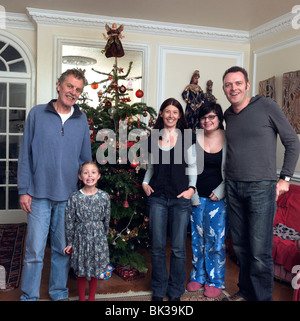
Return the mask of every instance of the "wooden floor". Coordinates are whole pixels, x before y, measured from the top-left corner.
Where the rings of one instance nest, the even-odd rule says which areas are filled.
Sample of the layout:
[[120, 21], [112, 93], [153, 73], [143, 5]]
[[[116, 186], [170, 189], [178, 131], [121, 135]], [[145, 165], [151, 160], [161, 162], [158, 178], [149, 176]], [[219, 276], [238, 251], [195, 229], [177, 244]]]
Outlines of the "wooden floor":
[[[149, 250], [145, 250], [143, 253], [147, 261], [148, 271], [145, 278], [129, 281], [124, 281], [113, 272], [111, 279], [98, 281], [97, 290], [98, 294], [127, 292], [130, 291], [147, 291], [151, 290], [150, 284], [151, 264]], [[238, 290], [237, 284], [238, 280], [239, 267], [227, 256], [226, 265], [226, 272], [225, 281], [226, 291], [231, 295], [237, 292]], [[44, 265], [40, 291], [40, 300], [50, 300], [48, 293], [48, 287], [50, 267], [50, 250], [47, 246], [45, 254]], [[273, 295], [274, 301], [292, 301], [293, 295], [293, 290], [290, 284], [285, 283], [278, 281], [274, 281], [274, 291]], [[0, 291], [0, 301], [18, 301], [21, 295], [21, 291], [20, 287], [16, 289], [7, 291]], [[189, 282], [189, 277], [191, 268], [192, 252], [190, 242], [190, 237], [187, 238], [187, 265], [186, 269], [187, 275], [187, 282]], [[69, 278], [68, 282], [69, 294], [70, 297], [77, 297], [77, 284], [76, 280]], [[168, 247], [167, 250], [168, 255], [170, 254], [170, 250]]]

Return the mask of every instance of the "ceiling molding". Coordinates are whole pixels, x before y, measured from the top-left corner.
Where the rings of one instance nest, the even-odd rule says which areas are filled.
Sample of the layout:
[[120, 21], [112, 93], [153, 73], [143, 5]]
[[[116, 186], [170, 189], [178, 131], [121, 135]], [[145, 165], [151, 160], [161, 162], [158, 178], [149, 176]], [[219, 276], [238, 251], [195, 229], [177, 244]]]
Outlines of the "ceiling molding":
[[126, 31], [158, 35], [178, 37], [193, 38], [209, 40], [238, 42], [245, 43], [249, 43], [249, 33], [244, 31], [239, 31], [228, 29], [204, 27], [171, 23], [158, 22], [145, 20], [95, 15], [61, 11], [37, 9], [35, 8], [27, 8], [28, 13], [37, 24], [45, 24], [71, 26], [91, 28], [104, 29], [104, 25], [107, 24], [111, 25], [112, 23], [123, 24], [126, 26]]
[[6, 12], [6, 16], [5, 14], [6, 20], [6, 28], [12, 29], [35, 30], [35, 27], [33, 23], [26, 14]]
[[239, 30], [226, 29], [182, 24], [160, 22], [145, 20], [87, 14], [70, 12], [53, 10], [47, 10], [35, 8], [27, 8], [28, 15], [17, 13], [6, 13], [6, 28], [34, 30], [37, 24], [43, 24], [69, 26], [88, 28], [104, 29], [105, 23], [110, 25], [114, 22], [125, 25], [128, 32], [178, 37], [207, 40], [246, 43], [250, 43], [267, 37], [272, 35], [292, 28], [293, 13], [289, 13], [251, 30], [250, 32]]
[[294, 13], [290, 12], [273, 20], [258, 27], [250, 31], [250, 42], [256, 41], [270, 36], [276, 33], [282, 32], [287, 30], [292, 29], [292, 21], [294, 17]]

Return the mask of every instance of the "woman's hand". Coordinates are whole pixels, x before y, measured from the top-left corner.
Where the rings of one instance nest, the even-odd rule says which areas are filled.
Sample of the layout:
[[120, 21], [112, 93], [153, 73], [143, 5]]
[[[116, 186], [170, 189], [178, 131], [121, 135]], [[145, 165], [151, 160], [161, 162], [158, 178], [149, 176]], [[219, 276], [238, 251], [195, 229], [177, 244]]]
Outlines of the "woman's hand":
[[213, 201], [219, 201], [218, 197], [213, 193], [212, 192], [209, 196], [209, 198]]
[[188, 190], [186, 190], [177, 196], [177, 198], [183, 197], [187, 199], [191, 199], [194, 193], [194, 189], [190, 187]]
[[154, 191], [151, 187], [151, 186], [146, 183], [143, 183], [142, 185], [143, 189], [147, 196], [150, 196]]

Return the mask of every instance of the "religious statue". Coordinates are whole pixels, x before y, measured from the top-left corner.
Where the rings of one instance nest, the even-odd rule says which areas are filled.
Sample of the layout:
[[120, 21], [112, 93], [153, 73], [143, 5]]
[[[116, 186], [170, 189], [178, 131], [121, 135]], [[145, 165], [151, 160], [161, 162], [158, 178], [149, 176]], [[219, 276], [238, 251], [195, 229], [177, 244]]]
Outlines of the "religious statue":
[[213, 88], [213, 84], [212, 80], [208, 80], [206, 86], [206, 93], [204, 94], [205, 102], [216, 102], [217, 100], [216, 98], [212, 93]]
[[185, 101], [187, 103], [185, 111], [185, 115], [189, 128], [190, 128], [194, 131], [201, 127], [200, 126], [199, 115], [200, 107], [203, 105], [204, 101], [204, 95], [203, 91], [199, 85], [198, 84], [198, 79], [200, 78], [200, 74], [199, 70], [195, 70], [193, 74], [189, 85], [187, 85], [182, 94], [182, 97]]

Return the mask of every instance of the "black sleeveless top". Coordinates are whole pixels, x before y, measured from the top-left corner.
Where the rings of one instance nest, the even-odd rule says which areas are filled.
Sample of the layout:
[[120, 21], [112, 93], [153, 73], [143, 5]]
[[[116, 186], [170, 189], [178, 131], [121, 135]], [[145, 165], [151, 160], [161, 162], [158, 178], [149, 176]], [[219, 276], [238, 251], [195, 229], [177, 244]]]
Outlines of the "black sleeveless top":
[[[221, 167], [222, 165], [222, 150], [216, 153], [208, 153], [204, 150], [204, 168], [202, 173], [198, 175], [197, 180], [197, 185], [196, 185], [198, 193], [200, 197], [209, 197], [209, 196], [215, 188], [217, 188], [222, 181]], [[197, 154], [198, 152], [198, 148], [203, 149], [197, 142]]]

